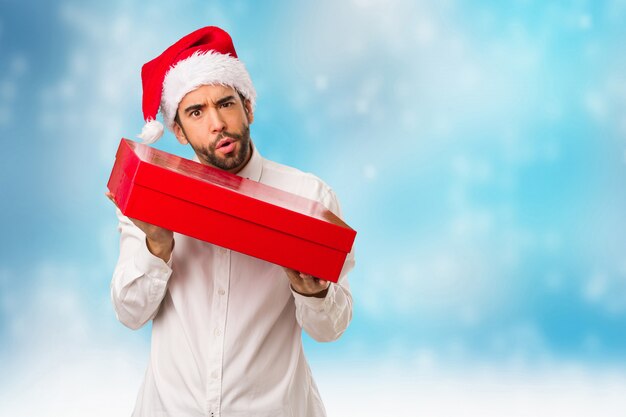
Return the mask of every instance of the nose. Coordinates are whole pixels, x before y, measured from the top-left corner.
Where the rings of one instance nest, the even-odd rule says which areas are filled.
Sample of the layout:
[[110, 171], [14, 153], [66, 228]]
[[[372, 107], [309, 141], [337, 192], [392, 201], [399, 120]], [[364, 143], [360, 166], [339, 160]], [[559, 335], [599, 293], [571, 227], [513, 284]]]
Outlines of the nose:
[[219, 111], [215, 108], [211, 108], [208, 113], [209, 123], [209, 128], [211, 133], [220, 133], [226, 129], [226, 124]]

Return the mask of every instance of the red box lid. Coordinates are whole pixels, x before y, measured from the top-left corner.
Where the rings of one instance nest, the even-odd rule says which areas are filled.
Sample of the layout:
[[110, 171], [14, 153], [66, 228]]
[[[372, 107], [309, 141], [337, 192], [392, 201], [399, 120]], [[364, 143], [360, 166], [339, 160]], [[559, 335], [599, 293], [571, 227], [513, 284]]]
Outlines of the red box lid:
[[[127, 177], [131, 178], [133, 183], [156, 190], [161, 193], [237, 217], [285, 233], [291, 234], [310, 241], [345, 252], [350, 252], [357, 233], [319, 202], [306, 198], [187, 159], [126, 139], [122, 139], [116, 157]], [[119, 196], [120, 210], [125, 213], [124, 196]], [[120, 180], [112, 176], [109, 182], [109, 189], [117, 188], [110, 183]], [[214, 198], [216, 188], [219, 189], [219, 199]], [[210, 189], [214, 192], [202, 192]]]

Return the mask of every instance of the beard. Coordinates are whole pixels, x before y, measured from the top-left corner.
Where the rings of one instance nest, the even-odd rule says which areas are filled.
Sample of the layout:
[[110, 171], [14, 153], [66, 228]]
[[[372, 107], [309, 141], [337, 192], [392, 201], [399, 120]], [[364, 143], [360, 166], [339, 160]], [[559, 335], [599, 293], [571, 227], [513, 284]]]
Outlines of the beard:
[[[218, 135], [213, 143], [201, 148], [192, 147], [201, 162], [223, 170], [229, 171], [242, 168], [247, 161], [250, 151], [250, 130], [248, 125], [243, 125], [240, 133], [222, 132]], [[238, 141], [240, 146], [236, 152], [221, 157], [216, 154], [216, 144], [225, 137], [229, 137]]]

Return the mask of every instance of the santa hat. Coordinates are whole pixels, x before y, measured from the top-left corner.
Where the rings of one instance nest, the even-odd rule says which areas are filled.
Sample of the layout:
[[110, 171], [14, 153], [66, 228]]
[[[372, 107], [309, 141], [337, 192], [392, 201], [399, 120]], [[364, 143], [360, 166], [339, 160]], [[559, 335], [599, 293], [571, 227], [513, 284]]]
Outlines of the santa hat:
[[217, 27], [209, 26], [195, 31], [184, 37], [168, 48], [160, 55], [143, 66], [141, 71], [143, 91], [142, 105], [145, 124], [139, 137], [146, 143], [154, 143], [162, 136], [164, 127], [155, 119], [160, 108], [165, 125], [172, 131], [178, 106], [183, 97], [189, 92], [203, 85], [212, 85], [216, 84], [230, 86], [234, 88], [249, 101], [254, 109], [256, 93], [249, 75], [243, 64], [238, 58], [231, 38], [228, 33]]

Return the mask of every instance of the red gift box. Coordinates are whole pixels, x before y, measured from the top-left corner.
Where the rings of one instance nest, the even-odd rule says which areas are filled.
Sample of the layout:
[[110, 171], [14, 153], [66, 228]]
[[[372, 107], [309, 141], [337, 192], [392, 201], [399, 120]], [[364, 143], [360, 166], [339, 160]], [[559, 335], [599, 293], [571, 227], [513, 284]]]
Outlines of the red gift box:
[[116, 202], [123, 214], [183, 234], [327, 280], [337, 282], [346, 257], [352, 247], [356, 234], [349, 226], [318, 202], [248, 179], [149, 147], [127, 139], [121, 139], [107, 188], [114, 194]]

